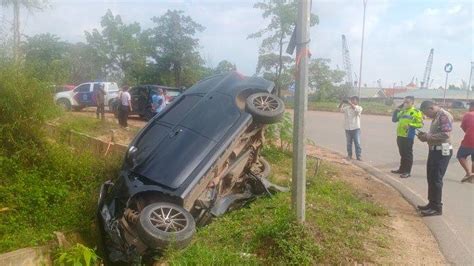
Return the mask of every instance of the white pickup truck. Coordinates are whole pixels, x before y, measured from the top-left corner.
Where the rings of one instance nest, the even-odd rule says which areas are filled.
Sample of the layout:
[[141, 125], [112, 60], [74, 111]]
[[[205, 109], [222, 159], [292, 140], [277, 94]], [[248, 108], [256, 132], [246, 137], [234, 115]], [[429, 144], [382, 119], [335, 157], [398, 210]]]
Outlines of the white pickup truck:
[[55, 103], [61, 106], [68, 111], [72, 109], [77, 111], [83, 108], [91, 106], [97, 106], [94, 95], [95, 92], [101, 84], [104, 84], [104, 88], [106, 93], [105, 98], [105, 105], [109, 106], [113, 99], [117, 97], [119, 92], [119, 88], [115, 82], [87, 82], [79, 85], [72, 90], [68, 91], [60, 92], [55, 94], [54, 99]]

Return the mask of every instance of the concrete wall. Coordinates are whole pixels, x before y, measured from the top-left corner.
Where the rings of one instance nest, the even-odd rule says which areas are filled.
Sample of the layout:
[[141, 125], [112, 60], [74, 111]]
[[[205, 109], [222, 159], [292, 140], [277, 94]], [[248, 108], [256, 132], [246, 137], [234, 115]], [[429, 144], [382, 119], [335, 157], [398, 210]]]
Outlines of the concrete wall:
[[5, 266], [27, 266], [48, 265], [52, 265], [50, 254], [50, 249], [47, 245], [42, 247], [25, 248], [14, 251], [0, 255], [0, 265]]

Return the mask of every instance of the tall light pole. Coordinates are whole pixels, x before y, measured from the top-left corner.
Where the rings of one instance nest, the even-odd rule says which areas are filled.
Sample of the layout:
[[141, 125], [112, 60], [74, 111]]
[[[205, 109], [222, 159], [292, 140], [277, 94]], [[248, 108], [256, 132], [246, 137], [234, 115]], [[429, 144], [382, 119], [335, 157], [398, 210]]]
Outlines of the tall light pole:
[[360, 61], [359, 78], [358, 96], [360, 100], [361, 93], [362, 73], [363, 57], [364, 45], [365, 29], [365, 25], [366, 9], [367, 1], [369, 0], [363, 0], [363, 20], [362, 35], [361, 52]]
[[474, 66], [474, 62], [471, 61], [471, 68], [470, 75], [468, 83], [467, 92], [467, 100], [469, 100], [471, 88], [471, 83], [473, 72]]
[[295, 96], [293, 146], [292, 201], [292, 206], [298, 223], [303, 223], [305, 220], [305, 214], [306, 166], [305, 137], [305, 123], [304, 118], [306, 107], [306, 99], [308, 83], [308, 62], [310, 35], [309, 29], [310, 21], [310, 0], [298, 0], [298, 13], [296, 31], [296, 45], [297, 51], [296, 58], [296, 87]]

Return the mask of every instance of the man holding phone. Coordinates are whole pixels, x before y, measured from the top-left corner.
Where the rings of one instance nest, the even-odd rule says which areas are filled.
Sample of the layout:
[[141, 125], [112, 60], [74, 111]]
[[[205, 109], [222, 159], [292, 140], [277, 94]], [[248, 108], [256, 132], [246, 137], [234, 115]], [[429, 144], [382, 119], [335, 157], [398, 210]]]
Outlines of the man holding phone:
[[420, 141], [428, 143], [429, 150], [427, 166], [428, 198], [429, 202], [426, 206], [418, 206], [422, 216], [427, 216], [442, 215], [442, 197], [443, 179], [453, 153], [450, 137], [452, 129], [453, 119], [451, 114], [431, 101], [424, 101], [420, 107], [421, 111], [428, 117], [432, 119], [432, 121], [429, 132], [425, 133], [420, 131], [417, 135]]
[[346, 134], [347, 148], [347, 159], [352, 159], [352, 143], [354, 143], [355, 148], [355, 152], [357, 160], [361, 160], [360, 129], [360, 119], [363, 108], [358, 105], [359, 99], [357, 96], [352, 96], [348, 102], [348, 100], [344, 100], [340, 103], [339, 108], [344, 114], [344, 125]]
[[414, 107], [414, 96], [406, 96], [403, 103], [393, 113], [392, 118], [392, 122], [398, 122], [397, 129], [397, 143], [401, 159], [399, 167], [397, 170], [392, 170], [391, 173], [400, 174], [400, 178], [407, 178], [411, 176], [411, 171], [413, 163], [413, 147], [416, 130], [423, 127], [423, 117], [422, 112]]

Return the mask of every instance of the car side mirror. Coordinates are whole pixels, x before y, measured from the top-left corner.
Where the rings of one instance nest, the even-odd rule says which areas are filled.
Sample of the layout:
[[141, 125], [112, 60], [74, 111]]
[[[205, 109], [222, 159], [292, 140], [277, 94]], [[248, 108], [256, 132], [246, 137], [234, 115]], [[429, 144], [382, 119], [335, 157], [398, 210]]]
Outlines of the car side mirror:
[[138, 148], [134, 146], [131, 146], [128, 150], [126, 155], [126, 159], [128, 163], [132, 166], [132, 168], [134, 167], [136, 163], [135, 164], [136, 159], [135, 161], [136, 154], [138, 150]]

